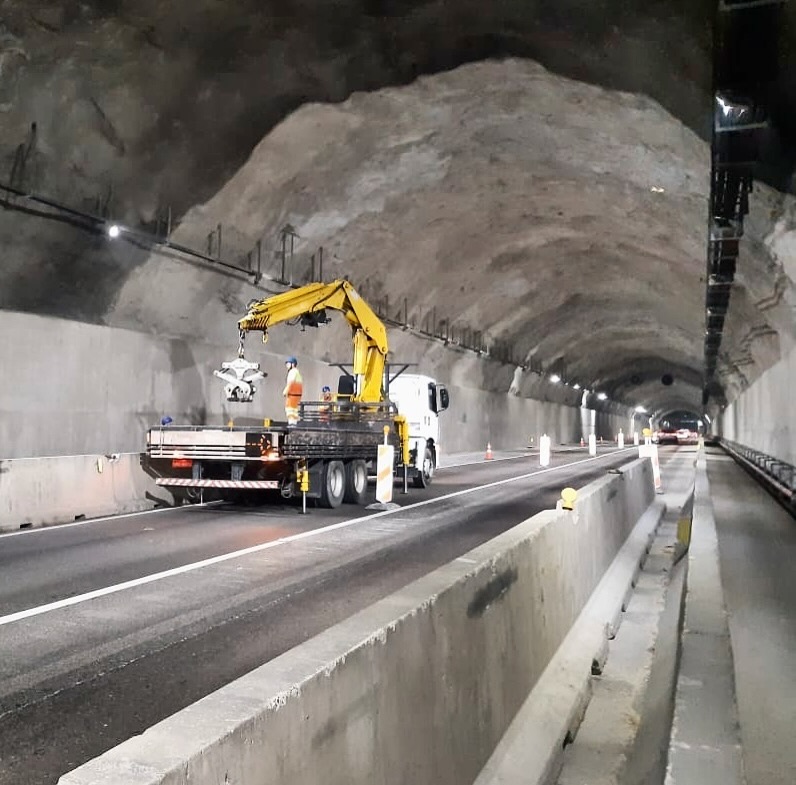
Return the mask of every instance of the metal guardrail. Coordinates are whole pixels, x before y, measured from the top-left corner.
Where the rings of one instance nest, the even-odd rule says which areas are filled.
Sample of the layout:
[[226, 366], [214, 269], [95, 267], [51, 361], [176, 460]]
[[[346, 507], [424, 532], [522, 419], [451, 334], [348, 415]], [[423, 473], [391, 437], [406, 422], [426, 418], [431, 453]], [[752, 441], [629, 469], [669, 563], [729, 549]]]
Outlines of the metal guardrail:
[[796, 466], [767, 454], [733, 441], [722, 438], [718, 441], [722, 448], [757, 479], [790, 510], [792, 514], [796, 515]]
[[349, 422], [360, 423], [376, 423], [380, 425], [395, 418], [398, 414], [397, 406], [393, 401], [375, 402], [356, 402], [345, 400], [342, 396], [333, 401], [301, 401], [299, 407], [300, 411], [299, 420], [299, 425], [307, 425], [313, 423], [327, 423], [332, 422], [336, 424]]

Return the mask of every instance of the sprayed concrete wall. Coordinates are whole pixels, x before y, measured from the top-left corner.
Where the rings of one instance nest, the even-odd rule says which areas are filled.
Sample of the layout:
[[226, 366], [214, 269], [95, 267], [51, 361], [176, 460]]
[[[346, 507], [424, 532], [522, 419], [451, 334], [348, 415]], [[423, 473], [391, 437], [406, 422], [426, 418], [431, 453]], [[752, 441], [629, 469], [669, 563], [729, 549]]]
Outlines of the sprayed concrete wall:
[[[327, 333], [278, 332], [265, 348], [255, 336], [247, 341], [247, 357], [257, 360], [268, 374], [252, 405], [226, 403], [222, 384], [211, 372], [236, 354], [237, 338], [233, 314], [229, 316], [230, 340], [226, 345], [12, 312], [0, 312], [0, 367], [7, 369], [0, 383], [0, 459], [30, 457], [137, 452], [143, 449], [146, 430], [168, 414], [178, 423], [217, 424], [233, 419], [239, 425], [260, 423], [263, 417], [282, 419], [283, 358], [288, 353], [299, 355], [308, 398], [318, 398], [323, 384], [335, 386], [339, 372], [326, 363], [349, 360], [349, 334], [340, 323]], [[443, 419], [442, 452], [482, 450], [490, 440], [494, 449], [521, 447], [545, 431], [556, 442], [576, 442], [581, 436], [580, 415], [572, 390], [537, 388], [534, 393], [547, 401], [507, 394], [513, 369], [427, 343], [397, 331], [390, 337], [398, 358], [418, 363], [416, 370], [436, 377], [450, 387], [452, 404]], [[624, 418], [598, 412], [598, 434], [610, 439], [625, 422]], [[506, 376], [506, 393], [487, 392], [481, 387], [485, 372]]]
[[796, 348], [765, 372], [727, 408], [718, 419], [718, 433], [727, 438], [796, 465], [796, 397], [793, 391], [793, 385], [796, 378]]
[[262, 785], [276, 781], [288, 785], [390, 785], [400, 783], [456, 785], [473, 781], [654, 495], [650, 461], [639, 461], [582, 489], [575, 515], [549, 511], [531, 519], [332, 628], [61, 778], [60, 785], [207, 785], [228, 782]]

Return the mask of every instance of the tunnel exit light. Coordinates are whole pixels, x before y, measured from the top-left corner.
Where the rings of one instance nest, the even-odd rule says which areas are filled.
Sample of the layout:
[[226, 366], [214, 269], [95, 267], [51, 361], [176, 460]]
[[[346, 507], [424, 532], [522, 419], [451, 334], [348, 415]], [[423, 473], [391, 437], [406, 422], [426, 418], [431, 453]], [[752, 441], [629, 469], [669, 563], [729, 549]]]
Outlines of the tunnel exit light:
[[115, 239], [119, 237], [121, 230], [119, 226], [115, 224], [111, 224], [113, 225], [109, 226], [107, 231], [108, 235], [111, 239]]

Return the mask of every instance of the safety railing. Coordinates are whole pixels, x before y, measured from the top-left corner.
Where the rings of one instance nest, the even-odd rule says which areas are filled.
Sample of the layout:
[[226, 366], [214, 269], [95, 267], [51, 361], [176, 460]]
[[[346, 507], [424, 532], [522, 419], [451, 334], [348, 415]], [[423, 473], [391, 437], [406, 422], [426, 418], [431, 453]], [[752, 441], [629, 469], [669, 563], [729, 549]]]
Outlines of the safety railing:
[[375, 423], [382, 424], [398, 415], [397, 407], [392, 401], [365, 403], [346, 400], [342, 396], [333, 401], [305, 401], [300, 403], [300, 413], [299, 420], [301, 425], [312, 423], [346, 422], [363, 423]]
[[788, 507], [792, 514], [796, 514], [796, 466], [775, 457], [722, 437], [719, 442], [723, 449], [755, 477], [771, 492]]

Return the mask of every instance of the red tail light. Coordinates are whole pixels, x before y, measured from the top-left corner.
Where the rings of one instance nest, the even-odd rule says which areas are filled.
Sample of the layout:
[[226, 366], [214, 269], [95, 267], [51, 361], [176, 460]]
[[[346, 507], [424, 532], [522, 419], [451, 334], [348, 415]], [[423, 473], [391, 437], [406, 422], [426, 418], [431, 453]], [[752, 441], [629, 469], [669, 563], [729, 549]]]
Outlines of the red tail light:
[[182, 458], [176, 458], [172, 460], [172, 468], [191, 468], [193, 464], [192, 459]]

